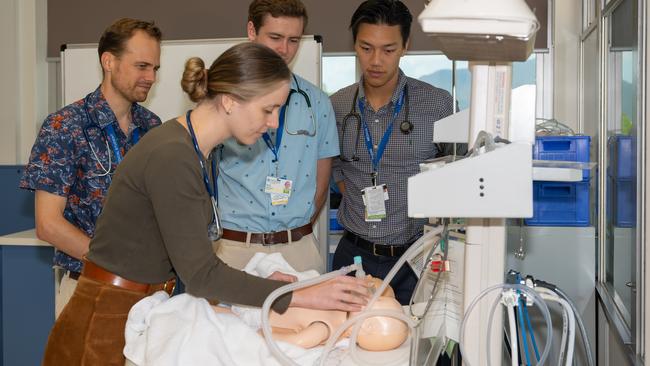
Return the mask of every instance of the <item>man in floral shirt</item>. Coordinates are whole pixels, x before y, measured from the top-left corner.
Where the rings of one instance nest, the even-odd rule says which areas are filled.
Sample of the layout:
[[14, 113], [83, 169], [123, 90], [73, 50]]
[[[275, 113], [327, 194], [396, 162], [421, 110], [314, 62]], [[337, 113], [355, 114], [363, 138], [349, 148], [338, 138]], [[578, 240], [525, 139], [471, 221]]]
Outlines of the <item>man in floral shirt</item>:
[[162, 123], [157, 116], [137, 103], [145, 101], [149, 91], [155, 81], [160, 62], [160, 48], [161, 32], [153, 23], [127, 18], [118, 20], [105, 30], [99, 42], [98, 52], [103, 74], [103, 80], [99, 87], [84, 98], [65, 107], [46, 118], [32, 148], [31, 155], [20, 184], [21, 188], [35, 191], [35, 210], [36, 232], [39, 239], [49, 242], [56, 248], [54, 264], [66, 270], [56, 297], [56, 317], [60, 313], [74, 291], [82, 266], [81, 258], [88, 252], [90, 240], [94, 233], [96, 220], [99, 215], [115, 169], [126, 153], [145, 132]]

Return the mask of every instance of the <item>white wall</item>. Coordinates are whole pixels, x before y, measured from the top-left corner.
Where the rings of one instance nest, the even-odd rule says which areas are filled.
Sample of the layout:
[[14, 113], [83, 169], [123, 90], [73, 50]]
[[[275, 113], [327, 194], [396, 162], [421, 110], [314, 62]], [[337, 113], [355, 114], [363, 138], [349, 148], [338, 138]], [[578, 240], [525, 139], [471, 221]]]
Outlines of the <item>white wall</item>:
[[579, 78], [580, 44], [582, 9], [581, 0], [555, 0], [553, 4], [553, 16], [554, 22], [553, 26], [554, 50], [553, 56], [554, 60], [554, 74], [553, 117], [559, 121], [568, 125], [575, 130], [578, 130], [579, 114]]
[[17, 3], [19, 0], [2, 1], [2, 8], [0, 12], [0, 49], [7, 51], [5, 52], [0, 52], [0, 81], [0, 110], [4, 111], [3, 116], [0, 120], [0, 164], [10, 164], [16, 161], [16, 147], [17, 134], [16, 123], [19, 119], [19, 111], [16, 107], [18, 99], [16, 92], [18, 85], [18, 76], [16, 72], [18, 60], [16, 56], [18, 32], [17, 27]]
[[0, 165], [22, 164], [26, 162], [38, 128], [47, 114], [48, 86], [49, 77], [46, 60], [46, 0], [3, 0], [0, 6], [0, 66], [0, 108], [3, 112], [3, 117], [0, 121]]

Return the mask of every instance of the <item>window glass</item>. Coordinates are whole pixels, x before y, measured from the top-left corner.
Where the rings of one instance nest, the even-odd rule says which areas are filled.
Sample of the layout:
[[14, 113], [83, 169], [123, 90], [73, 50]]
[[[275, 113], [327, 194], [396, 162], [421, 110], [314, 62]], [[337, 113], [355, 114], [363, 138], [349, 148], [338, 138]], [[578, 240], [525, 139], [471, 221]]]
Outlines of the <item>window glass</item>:
[[408, 76], [428, 83], [442, 89], [452, 92], [452, 62], [445, 56], [440, 54], [430, 55], [407, 55], [401, 58], [400, 63], [400, 67], [404, 73]]
[[[424, 81], [452, 93], [452, 62], [443, 55], [407, 55], [402, 58], [400, 66], [406, 75]], [[469, 63], [466, 61], [456, 61], [456, 96], [458, 103], [459, 110], [463, 110], [469, 107], [470, 100], [471, 80], [471, 76], [468, 67]], [[536, 55], [532, 54], [526, 62], [513, 62], [513, 80], [512, 85], [513, 89], [522, 85], [530, 84], [535, 85], [536, 81]]]
[[340, 89], [353, 83], [356, 81], [355, 70], [356, 60], [356, 56], [322, 56], [322, 88], [329, 96]]
[[624, 0], [613, 12], [608, 23], [610, 27], [607, 55], [607, 92], [606, 99], [607, 111], [606, 115], [607, 137], [606, 169], [607, 175], [605, 186], [606, 192], [606, 205], [605, 283], [619, 310], [633, 334], [635, 334], [637, 247], [636, 243], [637, 183], [638, 160], [637, 155], [637, 102], [638, 56], [636, 36], [630, 29], [637, 30], [636, 17], [628, 18], [626, 26], [621, 28], [621, 14], [627, 14], [636, 8], [636, 0]]

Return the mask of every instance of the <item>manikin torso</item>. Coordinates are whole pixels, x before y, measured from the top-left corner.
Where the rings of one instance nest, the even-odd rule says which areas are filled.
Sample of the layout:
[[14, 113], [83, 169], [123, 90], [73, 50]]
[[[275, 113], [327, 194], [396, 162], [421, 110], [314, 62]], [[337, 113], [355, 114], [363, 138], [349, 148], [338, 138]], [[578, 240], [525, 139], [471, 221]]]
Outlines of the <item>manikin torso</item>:
[[[274, 339], [284, 341], [305, 348], [311, 348], [325, 343], [329, 338], [349, 317], [357, 314], [340, 311], [329, 311], [290, 307], [283, 315], [271, 311], [270, 320]], [[371, 351], [384, 351], [397, 348], [405, 341], [408, 335], [408, 327], [401, 321], [388, 317], [372, 317], [364, 321], [359, 332], [357, 343], [361, 348]], [[394, 291], [388, 287], [373, 305], [373, 310], [382, 309], [388, 309], [402, 311], [402, 307], [394, 297]], [[381, 280], [368, 276], [368, 279], [374, 282], [374, 287], [379, 288]], [[228, 312], [227, 308], [213, 306], [217, 312]], [[346, 337], [350, 335], [351, 328], [342, 335]]]

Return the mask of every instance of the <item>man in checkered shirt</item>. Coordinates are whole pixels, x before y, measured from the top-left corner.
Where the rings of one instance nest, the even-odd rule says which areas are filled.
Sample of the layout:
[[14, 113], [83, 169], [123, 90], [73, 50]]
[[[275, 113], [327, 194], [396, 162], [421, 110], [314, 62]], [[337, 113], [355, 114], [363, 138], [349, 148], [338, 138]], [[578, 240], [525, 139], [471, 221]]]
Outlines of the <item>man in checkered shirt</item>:
[[[452, 97], [448, 92], [404, 75], [399, 66], [400, 59], [407, 51], [412, 17], [408, 9], [401, 1], [387, 0], [367, 0], [359, 6], [352, 17], [350, 25], [353, 36], [355, 50], [363, 74], [360, 81], [340, 90], [331, 97], [336, 117], [340, 143], [340, 159], [334, 161], [333, 176], [343, 195], [337, 218], [345, 230], [334, 255], [333, 270], [351, 264], [354, 256], [361, 256], [365, 272], [379, 278], [384, 278], [406, 249], [421, 236], [426, 219], [413, 219], [407, 217], [407, 178], [419, 172], [419, 163], [445, 154], [449, 147], [433, 143], [434, 122], [453, 113]], [[400, 303], [407, 305], [418, 278], [406, 264], [390, 282]]]

